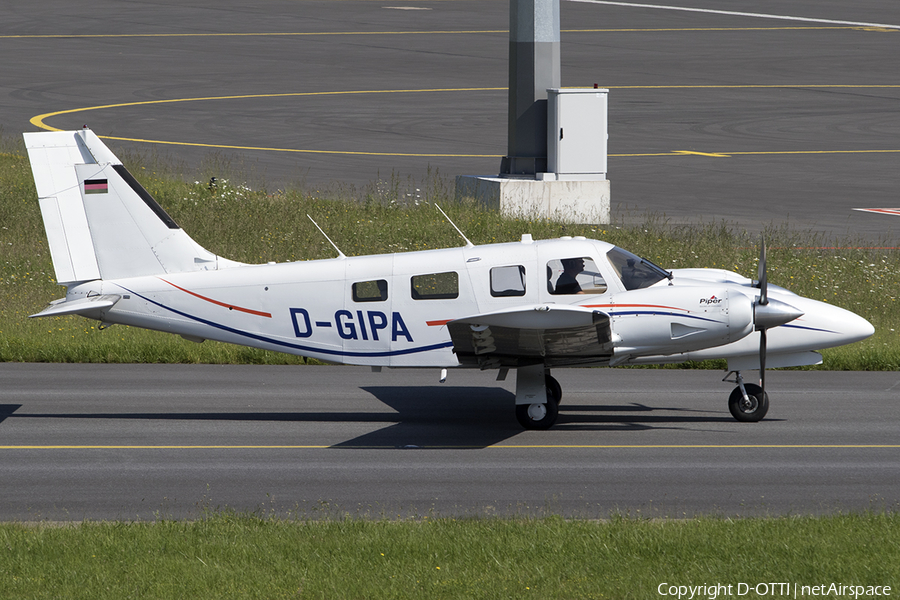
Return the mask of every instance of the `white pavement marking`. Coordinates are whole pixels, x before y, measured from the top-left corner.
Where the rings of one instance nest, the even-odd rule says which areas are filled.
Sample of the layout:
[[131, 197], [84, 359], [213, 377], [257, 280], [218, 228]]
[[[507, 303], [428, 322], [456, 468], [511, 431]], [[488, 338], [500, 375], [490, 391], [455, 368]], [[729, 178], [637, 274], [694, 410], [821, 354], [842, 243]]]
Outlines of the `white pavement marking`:
[[852, 210], [867, 212], [900, 216], [900, 208], [855, 208]]
[[573, 2], [587, 3], [635, 8], [663, 9], [669, 10], [748, 17], [829, 24], [851, 26], [893, 29], [900, 29], [900, 25], [883, 24], [838, 20], [758, 13], [731, 11], [685, 7], [612, 1], [608, 0], [566, 0]]

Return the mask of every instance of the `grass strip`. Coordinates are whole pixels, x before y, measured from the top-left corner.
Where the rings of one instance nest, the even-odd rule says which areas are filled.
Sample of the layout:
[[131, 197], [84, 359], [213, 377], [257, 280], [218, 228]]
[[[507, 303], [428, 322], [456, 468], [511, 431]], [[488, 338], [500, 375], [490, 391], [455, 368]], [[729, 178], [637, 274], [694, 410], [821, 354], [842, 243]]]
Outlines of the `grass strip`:
[[[312, 215], [347, 256], [411, 251], [462, 245], [459, 236], [432, 205], [438, 202], [475, 244], [518, 240], [526, 232], [541, 240], [571, 234], [606, 240], [650, 259], [666, 268], [689, 267], [721, 268], [756, 277], [759, 239], [724, 223], [673, 225], [661, 216], [649, 216], [637, 225], [572, 225], [543, 220], [504, 218], [469, 201], [456, 202], [452, 187], [436, 172], [420, 183], [391, 176], [361, 188], [336, 185], [323, 189], [298, 188], [269, 192], [262, 183], [247, 183], [253, 171], [214, 155], [192, 174], [156, 155], [124, 155], [125, 164], [183, 228], [203, 246], [222, 256], [249, 263], [298, 261], [334, 257], [334, 251], [305, 215]], [[119, 326], [100, 332], [97, 323], [80, 317], [26, 318], [65, 293], [56, 285], [29, 164], [20, 140], [0, 137], [0, 361], [52, 362], [302, 364], [304, 358], [211, 342], [196, 345], [171, 335]], [[900, 254], [893, 240], [872, 244], [849, 239], [836, 243], [815, 233], [770, 227], [766, 232], [769, 249], [769, 281], [805, 296], [851, 309], [874, 323], [877, 334], [864, 342], [824, 352], [824, 370], [900, 370]], [[710, 361], [687, 366], [724, 369], [724, 361]], [[208, 180], [215, 175], [218, 183], [212, 190]]]
[[[713, 517], [657, 521], [622, 516], [605, 522], [567, 520], [557, 517], [500, 519], [479, 518], [396, 521], [341, 518], [318, 521], [294, 521], [219, 512], [195, 522], [84, 523], [71, 526], [0, 524], [0, 598], [63, 598], [100, 600], [130, 598], [326, 598], [331, 599], [482, 598], [601, 599], [658, 598], [672, 586], [707, 586], [693, 597], [794, 597], [771, 584], [786, 584], [812, 598], [812, 585], [891, 586], [893, 596], [900, 585], [900, 518], [894, 513], [846, 514], [832, 516], [730, 519]], [[739, 583], [752, 588], [739, 595]], [[849, 597], [845, 594], [818, 594], [825, 597]]]

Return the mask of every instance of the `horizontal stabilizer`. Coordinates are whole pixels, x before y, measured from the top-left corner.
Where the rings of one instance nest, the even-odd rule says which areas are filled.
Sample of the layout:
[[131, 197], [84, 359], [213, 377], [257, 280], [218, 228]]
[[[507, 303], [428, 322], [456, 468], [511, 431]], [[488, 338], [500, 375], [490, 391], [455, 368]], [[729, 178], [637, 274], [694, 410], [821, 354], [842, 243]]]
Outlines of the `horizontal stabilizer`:
[[96, 319], [100, 319], [100, 313], [116, 304], [122, 297], [118, 295], [109, 294], [85, 297], [73, 300], [60, 299], [53, 302], [46, 308], [38, 313], [29, 316], [29, 318], [71, 315], [80, 315]]

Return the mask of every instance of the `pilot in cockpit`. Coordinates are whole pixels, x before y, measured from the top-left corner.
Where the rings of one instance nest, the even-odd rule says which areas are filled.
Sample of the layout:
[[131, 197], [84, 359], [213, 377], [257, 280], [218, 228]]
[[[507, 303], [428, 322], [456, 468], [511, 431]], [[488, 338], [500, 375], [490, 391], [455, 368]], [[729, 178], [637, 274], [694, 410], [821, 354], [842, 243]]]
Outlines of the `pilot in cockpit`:
[[582, 289], [577, 280], [577, 276], [585, 270], [585, 263], [583, 258], [569, 258], [560, 260], [564, 271], [559, 277], [554, 288], [554, 294], [575, 294], [582, 293]]

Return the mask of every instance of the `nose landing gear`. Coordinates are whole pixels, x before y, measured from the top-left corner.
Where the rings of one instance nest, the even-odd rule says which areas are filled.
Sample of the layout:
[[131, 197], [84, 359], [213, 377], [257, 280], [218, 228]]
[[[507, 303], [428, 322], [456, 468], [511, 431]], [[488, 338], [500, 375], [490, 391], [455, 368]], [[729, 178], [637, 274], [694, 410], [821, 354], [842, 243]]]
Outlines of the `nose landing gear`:
[[730, 381], [727, 376], [722, 380], [737, 383], [737, 387], [731, 393], [728, 400], [728, 407], [733, 417], [737, 420], [743, 422], [758, 422], [764, 418], [769, 408], [768, 394], [758, 385], [750, 383], [745, 384], [739, 371], [733, 371], [735, 379]]

